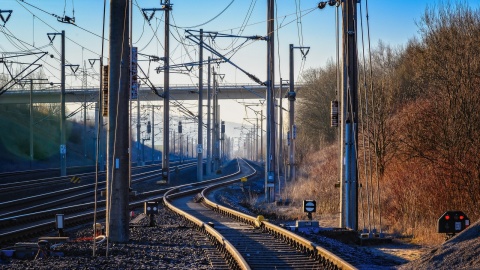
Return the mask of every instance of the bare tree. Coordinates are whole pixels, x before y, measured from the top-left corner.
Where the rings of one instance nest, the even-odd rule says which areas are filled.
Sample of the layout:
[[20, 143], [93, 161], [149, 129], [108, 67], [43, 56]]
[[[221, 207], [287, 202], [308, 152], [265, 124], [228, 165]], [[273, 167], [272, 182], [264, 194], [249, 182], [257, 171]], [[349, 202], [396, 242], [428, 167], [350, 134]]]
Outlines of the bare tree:
[[414, 84], [422, 87], [424, 102], [422, 111], [417, 111], [411, 122], [406, 122], [402, 139], [406, 157], [413, 159], [420, 159], [434, 168], [436, 180], [448, 190], [449, 194], [443, 194], [442, 199], [446, 199], [449, 207], [468, 210], [472, 217], [480, 217], [480, 146], [480, 113], [480, 46], [480, 10], [475, 11], [463, 4], [452, 5], [448, 4], [434, 9], [427, 9], [423, 17], [420, 27], [422, 35], [421, 45], [417, 47], [414, 64], [417, 74]]

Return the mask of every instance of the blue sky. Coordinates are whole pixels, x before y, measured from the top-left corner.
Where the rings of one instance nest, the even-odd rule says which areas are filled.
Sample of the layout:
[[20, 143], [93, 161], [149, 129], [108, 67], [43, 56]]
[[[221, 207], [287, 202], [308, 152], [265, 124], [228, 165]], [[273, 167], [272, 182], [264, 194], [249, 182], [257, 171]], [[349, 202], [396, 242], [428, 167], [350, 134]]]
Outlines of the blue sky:
[[[101, 39], [103, 7], [103, 0], [24, 0], [0, 0], [0, 10], [13, 10], [12, 16], [1, 30], [9, 32], [30, 45], [13, 44], [0, 32], [0, 53], [32, 49], [32, 45], [55, 56], [54, 58], [46, 58], [44, 63], [45, 73], [51, 81], [59, 82], [59, 69], [58, 54], [60, 43], [58, 38], [50, 46], [46, 33], [66, 31], [67, 41], [66, 57], [69, 64], [86, 65], [91, 75], [86, 83], [96, 85], [98, 66], [90, 67], [88, 59], [99, 57], [101, 49]], [[172, 62], [176, 64], [198, 60], [198, 47], [185, 39], [185, 27], [199, 26], [195, 30], [202, 28], [206, 31], [220, 31], [227, 34], [256, 35], [266, 35], [266, 0], [170, 0], [174, 7], [171, 15], [172, 33], [170, 48]], [[295, 75], [297, 79], [300, 69], [323, 67], [328, 59], [335, 59], [335, 9], [328, 6], [322, 10], [316, 8], [319, 1], [307, 0], [278, 0], [276, 24], [279, 28], [276, 34], [276, 72], [276, 81], [288, 77], [288, 44], [311, 46], [310, 52], [302, 63], [299, 51], [295, 55]], [[401, 46], [414, 36], [418, 36], [418, 29], [417, 25], [427, 5], [433, 6], [439, 1], [433, 0], [372, 0], [368, 1], [362, 0], [363, 23], [366, 28], [366, 3], [368, 3], [369, 19], [372, 47], [380, 40], [394, 46]], [[160, 8], [160, 1], [142, 0], [133, 0], [133, 40], [141, 53], [163, 57], [163, 11], [157, 11], [150, 24], [143, 18], [140, 8]], [[215, 44], [221, 53], [227, 53], [233, 62], [262, 80], [266, 80], [266, 43], [262, 41], [248, 42], [232, 54], [230, 47], [237, 47], [243, 43], [244, 39], [216, 38]], [[218, 71], [225, 74], [225, 83], [253, 83], [239, 71], [228, 64], [221, 64]], [[194, 68], [193, 73], [186, 75], [172, 74], [171, 84], [198, 84], [198, 75]], [[163, 75], [155, 73], [154, 69], [160, 63], [151, 63], [150, 70], [151, 80], [160, 85], [163, 85]], [[53, 14], [61, 17], [74, 15], [77, 26], [60, 23]], [[71, 86], [81, 85], [81, 78], [68, 71], [67, 84]], [[228, 112], [222, 115], [226, 121], [240, 121], [238, 113], [229, 116]], [[474, 8], [478, 8], [480, 1], [465, 1]], [[105, 43], [105, 56], [108, 56], [108, 43]], [[148, 69], [148, 62], [142, 62], [143, 68]], [[108, 17], [105, 34], [108, 39]], [[255, 117], [246, 113], [241, 117]], [[107, 18], [109, 13], [107, 0]], [[210, 54], [204, 52], [205, 58]]]
[[[78, 26], [101, 36], [103, 1], [97, 0], [28, 0], [24, 3], [16, 0], [1, 0], [0, 9], [14, 11], [5, 27], [20, 39], [38, 47], [49, 43], [46, 33], [65, 30], [68, 38], [67, 45], [67, 62], [82, 65], [88, 58], [97, 58], [100, 53], [101, 39], [97, 36], [74, 26], [60, 23], [51, 13], [61, 17], [74, 15]], [[217, 18], [206, 24], [192, 29], [202, 28], [206, 31], [220, 31], [224, 33], [248, 35], [266, 35], [266, 1], [231, 0], [209, 0], [205, 1], [191, 0], [172, 0], [173, 8], [170, 23], [183, 28], [172, 28], [171, 49], [171, 56], [174, 63], [195, 61], [198, 56], [197, 49], [189, 41], [187, 46], [178, 45], [176, 39], [185, 38], [185, 27], [196, 26]], [[327, 59], [335, 59], [335, 9], [327, 6], [324, 10], [315, 9], [319, 1], [303, 0], [285, 0], [277, 2], [277, 26], [281, 25], [276, 37], [280, 42], [276, 47], [276, 78], [288, 76], [288, 44], [292, 44], [312, 47], [304, 63], [305, 68], [323, 66]], [[365, 3], [368, 2], [372, 44], [375, 45], [380, 39], [389, 44], [396, 45], [403, 44], [418, 32], [415, 22], [419, 20], [427, 4], [432, 5], [437, 2], [432, 0], [402, 1], [369, 0], [361, 2], [364, 18], [366, 13]], [[133, 40], [144, 54], [163, 56], [163, 12], [158, 10], [148, 26], [139, 8], [160, 8], [159, 1], [143, 0], [134, 0], [133, 18]], [[262, 79], [266, 78], [266, 45], [264, 41], [256, 41], [239, 50], [231, 59], [237, 64]], [[229, 82], [250, 82], [247, 78], [224, 63], [220, 68]], [[172, 80], [178, 83], [189, 83], [196, 80], [194, 76], [181, 75]], [[219, 47], [228, 47], [233, 40], [229, 38], [218, 39], [214, 40]], [[18, 50], [7, 42], [1, 42], [0, 51], [13, 51]], [[300, 54], [298, 53], [295, 67], [301, 67]], [[238, 29], [244, 21], [247, 25], [240, 34]], [[108, 17], [105, 34], [108, 39]], [[244, 40], [238, 40], [234, 45], [240, 45]], [[53, 44], [59, 51], [59, 42]], [[51, 54], [54, 48], [46, 47]], [[108, 55], [108, 43], [106, 43], [106, 55]], [[72, 79], [71, 84], [79, 84]], [[155, 37], [153, 31], [157, 30]]]

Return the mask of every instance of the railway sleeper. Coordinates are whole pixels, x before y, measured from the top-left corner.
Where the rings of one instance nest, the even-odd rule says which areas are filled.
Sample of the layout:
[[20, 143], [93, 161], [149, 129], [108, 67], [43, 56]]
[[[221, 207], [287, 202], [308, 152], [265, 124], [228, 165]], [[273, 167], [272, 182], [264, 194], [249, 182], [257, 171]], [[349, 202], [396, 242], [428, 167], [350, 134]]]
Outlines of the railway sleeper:
[[199, 226], [195, 223], [183, 215], [179, 214], [181, 216], [187, 221], [195, 227], [199, 231], [203, 234], [206, 235], [209, 240], [221, 254], [223, 254], [225, 260], [228, 265], [231, 269], [241, 269], [237, 263], [237, 261], [233, 257], [228, 251], [225, 246], [225, 244], [221, 242], [216, 238], [212, 235], [208, 233], [208, 232], [205, 228], [205, 224], [202, 225], [204, 226]]
[[301, 244], [292, 238], [282, 234], [281, 232], [277, 232], [271, 229], [263, 228], [265, 232], [267, 232], [282, 240], [299, 251], [305, 254], [310, 257], [316, 261], [321, 265], [327, 269], [341, 269], [333, 262], [318, 252], [318, 250], [314, 248], [311, 248], [302, 244]]

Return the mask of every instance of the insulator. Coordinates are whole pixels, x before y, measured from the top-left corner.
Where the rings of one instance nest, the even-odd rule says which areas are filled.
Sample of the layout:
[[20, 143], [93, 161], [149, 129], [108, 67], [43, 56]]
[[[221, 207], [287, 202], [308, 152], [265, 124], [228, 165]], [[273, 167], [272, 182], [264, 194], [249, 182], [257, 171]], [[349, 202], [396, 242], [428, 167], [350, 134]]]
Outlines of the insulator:
[[338, 101], [334, 100], [335, 101], [331, 101], [331, 127], [338, 127], [338, 121], [339, 119], [338, 114]]

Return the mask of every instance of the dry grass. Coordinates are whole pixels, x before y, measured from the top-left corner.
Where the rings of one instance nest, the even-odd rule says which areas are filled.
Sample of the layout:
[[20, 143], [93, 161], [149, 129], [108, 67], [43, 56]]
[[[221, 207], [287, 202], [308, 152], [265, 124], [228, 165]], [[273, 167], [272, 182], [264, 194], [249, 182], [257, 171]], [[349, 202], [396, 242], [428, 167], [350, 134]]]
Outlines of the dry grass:
[[[378, 219], [380, 210], [382, 221], [382, 231], [396, 237], [411, 238], [412, 242], [422, 244], [437, 244], [444, 241], [444, 235], [436, 233], [437, 220], [444, 211], [445, 205], [438, 193], [444, 192], [443, 188], [436, 186], [432, 172], [433, 168], [429, 168], [419, 162], [410, 162], [397, 160], [389, 165], [383, 178], [380, 182], [381, 190], [381, 204], [379, 209], [376, 200], [374, 204], [374, 212], [372, 222], [374, 228], [380, 229]], [[301, 169], [298, 173], [299, 177], [296, 181], [287, 183], [282, 200], [288, 199], [292, 201], [292, 205], [288, 208], [277, 209], [278, 214], [291, 219], [304, 219], [305, 215], [302, 210], [302, 201], [308, 199], [317, 200], [317, 211], [313, 217], [319, 219], [323, 217], [338, 217], [339, 211], [339, 198], [340, 190], [334, 187], [339, 178], [339, 156], [338, 145], [334, 144], [317, 152], [307, 155]], [[363, 228], [363, 219], [367, 222], [366, 228], [371, 228], [368, 224], [368, 215], [367, 208], [362, 206], [366, 194], [359, 194], [359, 227]], [[364, 188], [360, 188], [360, 193], [365, 192]], [[252, 202], [257, 202], [256, 198], [251, 198]], [[360, 179], [361, 184], [364, 179]]]
[[317, 204], [317, 211], [316, 215], [334, 214], [338, 214], [339, 196], [339, 190], [335, 188], [335, 183], [338, 182], [338, 150], [336, 146], [330, 146], [317, 153], [311, 153], [305, 158], [305, 162], [298, 172], [298, 179], [293, 182], [288, 182], [285, 191], [285, 196], [292, 201], [294, 210], [292, 214], [296, 219], [299, 215], [303, 215], [302, 206], [303, 200], [316, 200]]

